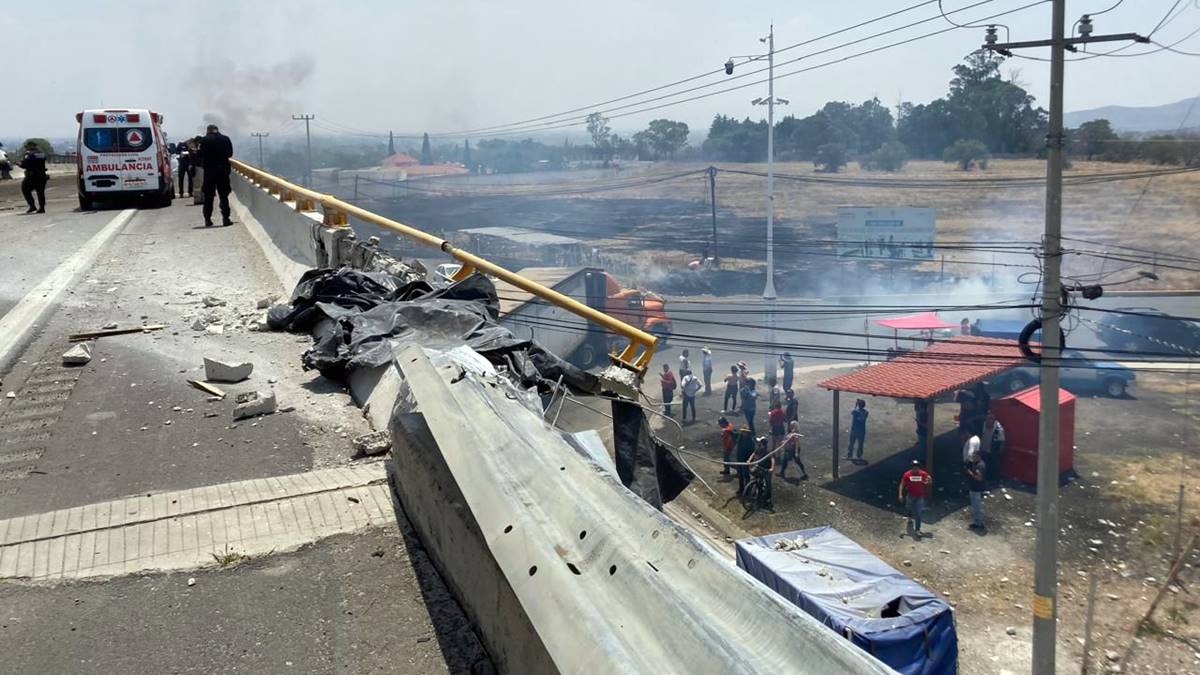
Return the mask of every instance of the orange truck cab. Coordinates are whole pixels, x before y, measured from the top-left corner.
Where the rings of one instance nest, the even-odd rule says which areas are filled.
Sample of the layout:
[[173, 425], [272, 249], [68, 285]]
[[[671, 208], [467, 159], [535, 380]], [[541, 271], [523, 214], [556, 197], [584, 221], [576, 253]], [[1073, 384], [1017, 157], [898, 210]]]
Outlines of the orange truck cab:
[[607, 304], [603, 311], [656, 336], [663, 342], [672, 334], [672, 323], [665, 311], [665, 301], [661, 296], [646, 290], [634, 288], [623, 288], [610, 274], [605, 273], [607, 288]]

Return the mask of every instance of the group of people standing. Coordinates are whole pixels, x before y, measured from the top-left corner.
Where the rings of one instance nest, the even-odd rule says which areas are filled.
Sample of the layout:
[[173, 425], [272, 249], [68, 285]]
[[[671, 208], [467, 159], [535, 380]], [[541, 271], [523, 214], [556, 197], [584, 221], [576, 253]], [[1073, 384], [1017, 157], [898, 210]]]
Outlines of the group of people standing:
[[712, 359], [710, 350], [706, 346], [702, 350], [702, 370], [704, 378], [702, 383], [692, 370], [689, 351], [684, 349], [679, 358], [679, 379], [677, 379], [669, 364], [663, 363], [660, 381], [665, 415], [671, 417], [675, 390], [680, 389], [682, 396], [682, 406], [681, 421], [687, 421], [688, 410], [691, 410], [691, 419], [695, 422], [696, 416], [695, 398], [703, 387], [705, 397], [711, 394]]

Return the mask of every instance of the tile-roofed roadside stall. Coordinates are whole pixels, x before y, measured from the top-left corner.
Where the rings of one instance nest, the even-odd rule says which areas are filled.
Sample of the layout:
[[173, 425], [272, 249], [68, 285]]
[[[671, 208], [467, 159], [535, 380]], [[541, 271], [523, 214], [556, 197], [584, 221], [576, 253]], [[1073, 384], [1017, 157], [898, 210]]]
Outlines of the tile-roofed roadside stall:
[[833, 391], [833, 476], [839, 477], [839, 394], [843, 391], [891, 398], [928, 401], [927, 407], [926, 468], [933, 473], [934, 425], [935, 399], [988, 378], [1025, 362], [1016, 340], [970, 336], [956, 336], [951, 339], [937, 342], [922, 349], [905, 353], [891, 360], [863, 367], [853, 372], [823, 380], [817, 386]]

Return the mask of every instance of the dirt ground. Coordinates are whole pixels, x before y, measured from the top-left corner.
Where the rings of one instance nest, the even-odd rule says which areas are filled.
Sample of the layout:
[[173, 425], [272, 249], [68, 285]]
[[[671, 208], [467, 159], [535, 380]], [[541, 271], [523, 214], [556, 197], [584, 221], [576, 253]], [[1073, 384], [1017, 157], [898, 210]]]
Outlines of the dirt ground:
[[[986, 535], [968, 529], [969, 510], [951, 404], [938, 407], [934, 500], [927, 514], [926, 537], [917, 541], [905, 535], [905, 520], [895, 500], [897, 479], [917, 453], [911, 403], [869, 397], [871, 415], [863, 467], [841, 461], [841, 478], [831, 479], [831, 394], [814, 385], [838, 370], [803, 374], [796, 383], [809, 482], [795, 481], [798, 473], [789, 466], [790, 482], [774, 482], [774, 512], [755, 511], [748, 516], [734, 495], [737, 482], [721, 482], [718, 464], [692, 457], [688, 461], [715, 494], [696, 481], [689, 491], [751, 534], [765, 534], [831, 524], [903, 572], [942, 595], [955, 607], [961, 672], [968, 674], [1028, 672], [1031, 649], [1031, 610], [1035, 496], [1032, 487], [1004, 479], [985, 497]], [[1169, 587], [1151, 622], [1138, 629], [1139, 621], [1164, 582], [1174, 558], [1179, 492], [1185, 491], [1184, 521], [1200, 516], [1200, 478], [1195, 477], [1196, 447], [1192, 440], [1200, 414], [1200, 384], [1176, 376], [1142, 374], [1133, 395], [1122, 399], [1080, 396], [1076, 405], [1076, 479], [1062, 486], [1060, 506], [1059, 672], [1079, 672], [1090, 576], [1097, 578], [1091, 672], [1194, 673], [1200, 669], [1200, 589], [1188, 585], [1197, 579], [1200, 548], [1191, 548], [1178, 581]], [[721, 402], [718, 393], [698, 398], [699, 420], [665, 432], [665, 439], [717, 460], [721, 455], [716, 423]], [[1183, 542], [1200, 529], [1194, 521], [1182, 529]], [[843, 411], [841, 440], [845, 442], [849, 416]], [[760, 409], [758, 425], [765, 428], [765, 411]]]
[[[535, 187], [465, 187], [450, 181], [411, 191], [363, 186], [358, 195], [372, 209], [422, 228], [443, 233], [464, 227], [508, 225], [582, 237], [605, 253], [623, 255], [631, 270], [652, 271], [646, 277], [681, 271], [712, 242], [708, 176], [697, 174], [632, 188], [604, 191], [604, 185], [628, 185], [629, 177], [554, 183], [555, 195], [537, 196]], [[938, 241], [1038, 242], [1043, 226], [1044, 189], [1040, 186], [968, 189], [869, 187], [794, 182], [776, 179], [776, 265], [783, 274], [825, 273], [832, 249], [795, 243], [835, 238], [836, 207], [850, 204], [883, 206], [904, 205], [935, 207]], [[1195, 227], [1200, 208], [1200, 173], [1066, 187], [1064, 198], [1064, 235], [1088, 241], [1067, 241], [1066, 248], [1104, 253], [1113, 244], [1163, 251], [1194, 251], [1200, 243], [1200, 229]], [[717, 229], [724, 269], [760, 268], [765, 252], [765, 178], [722, 172], [717, 177]], [[854, 273], [890, 276], [912, 269], [954, 276], [1011, 276], [1037, 267], [1029, 252], [988, 252], [945, 250], [935, 263], [854, 262]], [[941, 161], [912, 161], [899, 173], [864, 172], [854, 163], [832, 178], [881, 180], [1044, 177], [1045, 163], [1034, 159], [995, 159], [985, 171], [962, 172]], [[1161, 281], [1130, 283], [1125, 288], [1200, 288], [1200, 275], [1191, 264], [1186, 270], [1157, 267]], [[1069, 254], [1063, 263], [1066, 275], [1111, 272], [1130, 263]], [[1067, 176], [1164, 168], [1149, 165], [1075, 161]], [[650, 180], [705, 168], [707, 164], [663, 163], [642, 170], [634, 176]], [[818, 177], [810, 163], [778, 162], [776, 173]], [[762, 172], [763, 164], [720, 164], [718, 168]], [[587, 192], [570, 193], [571, 185]]]

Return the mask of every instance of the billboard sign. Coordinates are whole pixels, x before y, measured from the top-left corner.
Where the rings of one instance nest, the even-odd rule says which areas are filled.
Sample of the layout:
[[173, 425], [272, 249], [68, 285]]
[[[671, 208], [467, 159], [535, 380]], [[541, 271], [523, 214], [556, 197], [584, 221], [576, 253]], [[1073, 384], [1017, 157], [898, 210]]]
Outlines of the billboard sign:
[[837, 250], [840, 256], [856, 257], [929, 260], [933, 258], [935, 210], [931, 208], [915, 207], [838, 207]]

